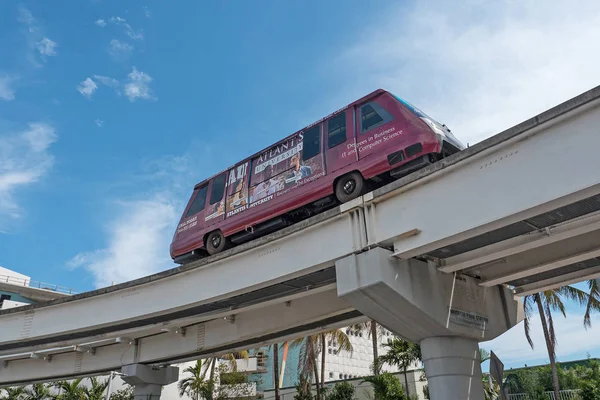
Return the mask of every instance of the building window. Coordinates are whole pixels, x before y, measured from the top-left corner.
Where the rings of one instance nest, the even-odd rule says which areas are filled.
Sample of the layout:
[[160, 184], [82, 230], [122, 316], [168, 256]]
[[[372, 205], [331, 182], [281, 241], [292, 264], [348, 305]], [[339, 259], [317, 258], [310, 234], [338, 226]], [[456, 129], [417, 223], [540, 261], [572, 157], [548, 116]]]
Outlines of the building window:
[[343, 373], [342, 375], [340, 372], [339, 377], [340, 380], [343, 379]]
[[265, 367], [266, 365], [266, 359], [264, 351], [261, 350], [256, 353], [257, 362], [257, 366], [261, 367]]
[[348, 379], [348, 375], [346, 373], [344, 376], [344, 379]]
[[333, 379], [334, 377], [334, 373], [333, 372], [329, 372], [329, 378]]
[[328, 348], [328, 353], [331, 354], [332, 354], [332, 349], [330, 348]]

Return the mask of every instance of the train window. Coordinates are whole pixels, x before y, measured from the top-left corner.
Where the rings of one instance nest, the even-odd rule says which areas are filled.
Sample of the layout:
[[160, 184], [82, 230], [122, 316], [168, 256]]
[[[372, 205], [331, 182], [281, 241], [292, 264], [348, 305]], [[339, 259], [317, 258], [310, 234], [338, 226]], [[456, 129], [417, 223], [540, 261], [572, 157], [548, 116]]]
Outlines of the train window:
[[382, 125], [391, 121], [393, 118], [390, 113], [378, 104], [374, 102], [371, 102], [366, 104], [361, 107], [361, 133], [364, 133], [372, 129]]
[[328, 148], [332, 148], [346, 141], [346, 116], [345, 112], [344, 112], [328, 120]]
[[211, 191], [210, 202], [211, 205], [216, 203], [220, 201], [223, 197], [225, 186], [226, 174], [224, 173], [219, 176], [213, 179]]
[[317, 125], [304, 132], [303, 143], [303, 153], [302, 158], [304, 161], [309, 159], [315, 156], [320, 153], [320, 125]]
[[199, 212], [204, 209], [206, 200], [207, 190], [208, 186], [206, 184], [197, 191], [193, 201], [186, 215], [186, 218], [191, 216]]

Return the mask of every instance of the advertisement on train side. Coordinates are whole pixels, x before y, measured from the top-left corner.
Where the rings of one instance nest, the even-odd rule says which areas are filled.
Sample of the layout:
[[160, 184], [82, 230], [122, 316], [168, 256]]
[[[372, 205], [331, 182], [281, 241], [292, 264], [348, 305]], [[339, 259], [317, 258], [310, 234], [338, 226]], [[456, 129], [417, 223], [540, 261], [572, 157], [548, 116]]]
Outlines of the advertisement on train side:
[[[252, 161], [252, 170], [249, 172], [249, 163], [242, 164], [229, 171], [226, 210], [226, 216], [230, 217], [244, 210], [272, 200], [278, 196], [286, 194], [297, 187], [324, 175], [323, 157], [321, 152], [307, 160], [303, 160], [303, 144], [304, 132], [300, 132], [257, 156]], [[251, 174], [249, 188], [248, 186], [247, 173]]]

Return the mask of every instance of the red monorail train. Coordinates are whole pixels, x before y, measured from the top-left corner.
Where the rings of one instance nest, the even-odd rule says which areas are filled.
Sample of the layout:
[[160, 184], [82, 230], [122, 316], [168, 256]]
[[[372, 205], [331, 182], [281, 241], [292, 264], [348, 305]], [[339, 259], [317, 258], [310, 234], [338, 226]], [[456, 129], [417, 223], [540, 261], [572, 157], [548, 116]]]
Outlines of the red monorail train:
[[184, 211], [170, 247], [171, 257], [178, 263], [184, 263], [204, 256], [218, 253], [227, 248], [292, 224], [341, 203], [349, 201], [374, 188], [417, 170], [464, 148], [445, 125], [440, 124], [410, 104], [381, 88], [293, 134], [264, 150], [197, 184]]

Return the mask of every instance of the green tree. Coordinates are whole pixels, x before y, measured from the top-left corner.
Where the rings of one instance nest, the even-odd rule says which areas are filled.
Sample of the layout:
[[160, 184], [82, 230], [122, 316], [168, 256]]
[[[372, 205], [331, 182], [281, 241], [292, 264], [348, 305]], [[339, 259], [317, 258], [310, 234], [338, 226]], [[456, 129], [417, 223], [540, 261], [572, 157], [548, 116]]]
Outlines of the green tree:
[[201, 393], [206, 385], [204, 378], [206, 371], [202, 367], [202, 360], [197, 360], [196, 363], [184, 369], [183, 372], [186, 376], [178, 382], [178, 387], [180, 398], [187, 394], [190, 397], [196, 400], [200, 400]]
[[101, 380], [96, 377], [92, 377], [88, 379], [90, 380], [90, 385], [83, 388], [84, 396], [83, 398], [86, 400], [104, 400], [105, 396], [105, 392], [108, 386], [108, 379], [104, 380]]
[[348, 382], [337, 382], [334, 386], [331, 392], [327, 397], [327, 400], [353, 400], [355, 395], [355, 386]]
[[18, 386], [20, 387], [12, 387], [4, 388], [0, 389], [0, 399], [5, 400], [23, 400], [25, 392], [24, 387]]
[[300, 375], [298, 382], [295, 387], [297, 392], [294, 395], [294, 400], [313, 400], [313, 395], [310, 387], [310, 383], [307, 380], [307, 376]]
[[81, 384], [84, 378], [80, 378], [70, 381], [61, 381], [54, 383], [54, 387], [59, 390], [59, 394], [55, 397], [58, 400], [82, 400], [85, 398], [85, 394], [83, 386]]
[[[352, 354], [353, 348], [349, 338], [343, 330], [339, 329], [333, 329], [319, 334], [297, 339], [290, 344], [294, 347], [301, 346], [298, 369], [301, 376], [307, 379], [303, 380], [308, 383], [312, 382], [311, 377], [314, 377], [315, 381], [317, 394], [316, 396], [317, 400], [321, 400], [323, 397], [325, 377], [325, 367], [328, 342], [330, 340], [337, 345], [335, 349], [339, 352], [343, 350]], [[321, 353], [321, 365], [320, 378], [317, 363], [317, 355]]]
[[52, 396], [50, 392], [50, 386], [45, 384], [40, 383], [36, 383], [24, 389], [23, 400], [49, 400]]
[[[352, 326], [351, 329], [359, 330], [368, 334], [372, 341], [372, 350], [373, 358], [374, 362], [379, 359], [378, 350], [378, 342], [382, 339], [384, 332], [384, 328], [372, 319], [366, 322]], [[376, 376], [379, 372], [379, 368], [374, 368], [374, 373]]]
[[[498, 383], [489, 375], [482, 374], [482, 382], [484, 390], [485, 400], [496, 400], [500, 392], [500, 387]], [[490, 359], [490, 353], [484, 349], [480, 349], [480, 363], [482, 364]]]
[[600, 310], [600, 303], [593, 297], [581, 290], [571, 286], [564, 286], [557, 289], [542, 292], [531, 295], [525, 296], [523, 302], [525, 314], [524, 324], [525, 334], [530, 346], [534, 347], [530, 334], [530, 325], [534, 307], [536, 308], [540, 318], [543, 332], [552, 370], [553, 388], [555, 397], [559, 399], [560, 386], [556, 362], [556, 347], [558, 342], [555, 332], [553, 317], [552, 312], [560, 312], [565, 318], [566, 315], [563, 298], [571, 300], [581, 305], [586, 305], [588, 310], [584, 319], [584, 326], [591, 326], [590, 313], [595, 310]]
[[407, 375], [407, 371], [410, 366], [417, 361], [421, 360], [421, 350], [418, 344], [409, 342], [399, 338], [394, 337], [392, 341], [384, 345], [386, 348], [386, 354], [380, 356], [374, 366], [373, 370], [376, 372], [381, 364], [386, 364], [395, 366], [402, 370], [404, 375], [406, 391], [407, 395], [410, 395]]
[[390, 373], [386, 372], [380, 373], [377, 375], [370, 376], [364, 378], [361, 384], [366, 382], [372, 385], [374, 393], [374, 397], [378, 400], [409, 400], [409, 398], [405, 392], [399, 379]]
[[125, 387], [110, 394], [110, 400], [134, 400], [134, 388], [130, 385], [126, 385]]

